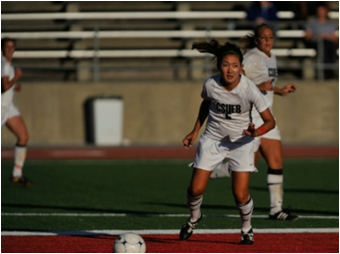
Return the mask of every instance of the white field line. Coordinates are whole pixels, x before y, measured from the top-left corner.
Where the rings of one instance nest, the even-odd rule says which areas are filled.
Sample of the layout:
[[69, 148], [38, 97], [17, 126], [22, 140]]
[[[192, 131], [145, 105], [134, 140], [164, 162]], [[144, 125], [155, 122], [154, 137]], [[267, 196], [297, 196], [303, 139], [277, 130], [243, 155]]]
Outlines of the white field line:
[[[20, 231], [2, 231], [0, 236], [58, 236], [81, 235], [117, 235], [128, 232], [131, 232], [142, 235], [152, 235], [175, 234], [179, 234], [179, 229], [177, 230], [95, 230], [73, 231], [48, 231], [44, 232]], [[271, 233], [269, 234], [278, 233], [339, 233], [339, 228], [298, 228], [300, 229], [292, 228], [286, 228], [284, 229], [254, 229], [254, 233]], [[240, 234], [240, 229], [196, 229], [194, 234]]]
[[[190, 215], [186, 214], [144, 214], [124, 213], [1, 213], [1, 216], [12, 216], [25, 217], [29, 216], [42, 217], [79, 217], [184, 217], [186, 218]], [[309, 219], [339, 219], [339, 216], [312, 216], [314, 215], [309, 216], [299, 216], [300, 218]], [[207, 215], [204, 215], [204, 217], [216, 217], [235, 218], [239, 218], [239, 215], [225, 214], [211, 214]], [[267, 218], [269, 215], [252, 215], [252, 218], [256, 219], [259, 218]]]

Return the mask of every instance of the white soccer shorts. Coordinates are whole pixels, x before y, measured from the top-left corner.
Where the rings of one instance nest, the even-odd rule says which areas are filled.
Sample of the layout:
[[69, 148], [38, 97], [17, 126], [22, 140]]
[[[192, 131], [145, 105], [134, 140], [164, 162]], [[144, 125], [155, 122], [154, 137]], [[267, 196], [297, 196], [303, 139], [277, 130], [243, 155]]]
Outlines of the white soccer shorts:
[[[261, 138], [272, 139], [277, 140], [281, 140], [281, 136], [280, 131], [277, 125], [273, 129], [263, 135], [259, 137], [256, 137], [254, 141], [254, 152], [255, 152], [259, 149], [261, 142]], [[255, 123], [255, 128], [257, 128], [261, 126], [264, 123], [261, 117], [260, 116], [258, 117], [254, 117], [253, 120], [254, 125]]]
[[197, 168], [209, 171], [212, 171], [216, 168], [220, 167], [223, 162], [225, 158], [229, 159], [229, 170], [239, 172], [258, 172], [254, 164], [254, 154], [253, 141], [241, 145], [235, 146], [235, 143], [228, 142], [224, 142], [213, 140], [203, 134], [200, 139], [194, 161], [191, 167]]
[[15, 116], [20, 115], [20, 113], [16, 106], [12, 103], [10, 105], [5, 107], [1, 107], [1, 128], [7, 121], [7, 120]]

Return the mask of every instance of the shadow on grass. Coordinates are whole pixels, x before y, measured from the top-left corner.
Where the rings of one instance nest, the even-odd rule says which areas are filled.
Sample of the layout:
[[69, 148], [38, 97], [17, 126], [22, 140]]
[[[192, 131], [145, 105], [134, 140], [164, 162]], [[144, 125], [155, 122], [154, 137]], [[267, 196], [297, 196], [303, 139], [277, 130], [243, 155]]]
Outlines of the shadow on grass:
[[[317, 194], [330, 194], [339, 195], [339, 191], [337, 190], [325, 190], [307, 189], [294, 189], [284, 188], [284, 192], [287, 193], [300, 193]], [[251, 190], [262, 191], [268, 192], [268, 188], [266, 187], [250, 187]]]
[[[304, 214], [323, 215], [328, 215], [337, 216], [340, 214], [337, 212], [327, 211], [323, 211], [304, 209], [296, 209], [290, 208], [291, 212], [300, 214], [300, 215]], [[234, 214], [236, 210], [237, 212], [236, 206], [216, 205], [206, 205], [202, 204], [202, 209], [206, 209], [221, 210], [225, 213], [231, 210]], [[173, 207], [184, 208], [188, 209], [186, 205], [187, 204], [177, 204], [171, 203], [173, 204], [167, 203], [147, 203], [150, 205], [159, 205]], [[257, 207], [256, 205], [256, 211], [265, 213], [267, 216], [269, 209], [268, 207]]]
[[[41, 205], [31, 204], [14, 204], [2, 203], [0, 208], [11, 208], [34, 209], [50, 209], [54, 210], [71, 212], [96, 213], [122, 214], [126, 217], [137, 217], [135, 216], [144, 217], [153, 217], [159, 215], [168, 214], [163, 212], [155, 212], [155, 210], [145, 211], [128, 210], [118, 209], [103, 209], [84, 207], [58, 206]], [[340, 213], [333, 211], [324, 211], [308, 209], [290, 209], [293, 213], [297, 213], [300, 215], [304, 214], [323, 215], [327, 215], [338, 216]], [[203, 209], [222, 210], [223, 214], [230, 212], [235, 213], [236, 209], [236, 206], [216, 205], [204, 205], [203, 203], [202, 208]], [[182, 204], [174, 203], [144, 202], [143, 204], [151, 205], [155, 206], [172, 207], [179, 208], [188, 209], [186, 204], [180, 203]], [[268, 207], [256, 207], [256, 212], [262, 212], [266, 214], [268, 213]], [[47, 211], [51, 213], [51, 211]], [[37, 213], [37, 211], [34, 212]]]
[[[49, 209], [54, 210], [71, 212], [94, 213], [103, 213], [120, 214], [124, 214], [124, 216], [143, 216], [147, 217], [151, 215], [163, 214], [165, 213], [158, 213], [153, 210], [151, 211], [142, 211], [130, 210], [108, 209], [103, 209], [84, 207], [61, 206], [42, 205], [30, 204], [15, 204], [2, 203], [0, 208], [12, 208], [33, 209], [43, 209], [47, 210]], [[56, 211], [50, 212], [52, 211], [48, 211], [43, 213], [55, 213]], [[33, 212], [37, 213], [37, 210]]]

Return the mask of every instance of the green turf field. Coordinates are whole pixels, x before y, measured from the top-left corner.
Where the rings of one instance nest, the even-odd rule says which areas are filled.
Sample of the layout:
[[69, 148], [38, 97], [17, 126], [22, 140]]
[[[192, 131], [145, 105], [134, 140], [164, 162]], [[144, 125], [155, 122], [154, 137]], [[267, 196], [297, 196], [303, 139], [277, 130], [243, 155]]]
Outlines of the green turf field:
[[[10, 184], [9, 179], [12, 169], [12, 161], [1, 161], [1, 231], [27, 230], [34, 231], [60, 231], [118, 229], [127, 230], [150, 229], [179, 229], [186, 220], [189, 213], [186, 204], [186, 190], [191, 174], [191, 169], [186, 166], [190, 161], [186, 160], [159, 160], [153, 161], [134, 160], [130, 161], [26, 161], [24, 172], [34, 183], [34, 187], [28, 188]], [[260, 160], [258, 167], [260, 172], [252, 175], [250, 192], [253, 198], [255, 207], [252, 222], [254, 228], [339, 228], [339, 159], [286, 159], [284, 173], [285, 190], [284, 197], [284, 207], [290, 206], [294, 214], [302, 215], [301, 219], [295, 222], [270, 221], [258, 215], [268, 215], [269, 197], [266, 185], [266, 167], [264, 161]], [[205, 218], [199, 225], [199, 229], [240, 229], [240, 219], [236, 217], [226, 217], [226, 215], [238, 215], [231, 192], [231, 182], [229, 178], [211, 180], [204, 197], [202, 209]]]

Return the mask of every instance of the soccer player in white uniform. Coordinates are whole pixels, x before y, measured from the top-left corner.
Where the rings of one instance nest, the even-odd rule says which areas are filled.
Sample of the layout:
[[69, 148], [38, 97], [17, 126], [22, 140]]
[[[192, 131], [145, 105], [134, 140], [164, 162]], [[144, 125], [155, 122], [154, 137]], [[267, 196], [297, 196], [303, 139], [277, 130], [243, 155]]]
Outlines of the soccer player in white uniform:
[[[187, 202], [191, 215], [188, 220], [181, 228], [180, 235], [180, 240], [187, 240], [202, 217], [200, 209], [203, 199], [203, 195], [210, 177], [211, 171], [220, 166], [225, 158], [229, 159], [230, 168], [233, 172], [232, 177], [233, 195], [239, 211], [242, 222], [241, 233], [241, 244], [253, 244], [253, 230], [251, 224], [251, 217], [253, 209], [253, 201], [249, 193], [250, 174], [257, 171], [254, 165], [253, 144], [254, 138], [263, 134], [275, 127], [275, 121], [268, 107], [266, 100], [251, 80], [241, 74], [243, 57], [241, 51], [235, 44], [227, 43], [222, 46], [215, 39], [210, 42], [193, 43], [193, 48], [201, 52], [207, 52], [213, 54], [217, 59], [217, 67], [220, 73], [207, 79], [204, 83], [201, 95], [203, 99], [200, 108], [198, 117], [193, 130], [182, 141], [186, 149], [192, 145], [195, 140], [204, 121], [208, 117], [206, 128], [200, 139], [199, 144], [193, 164], [193, 173], [187, 193]], [[263, 124], [255, 129], [251, 121], [251, 111], [254, 106], [263, 120]]]
[[[244, 57], [244, 67], [245, 75], [255, 83], [260, 91], [262, 92], [269, 103], [271, 112], [273, 103], [274, 94], [285, 96], [290, 93], [295, 92], [296, 88], [295, 84], [289, 83], [281, 89], [275, 86], [276, 81], [278, 77], [276, 58], [271, 52], [274, 42], [274, 32], [272, 28], [265, 23], [256, 27], [254, 31], [254, 36], [247, 35], [240, 40], [245, 52]], [[276, 220], [285, 220], [294, 221], [300, 218], [298, 216], [290, 214], [290, 212], [282, 208], [283, 198], [283, 158], [280, 132], [277, 126], [262, 136], [255, 138], [255, 144], [254, 148], [255, 154], [255, 165], [259, 156], [259, 149], [268, 165], [267, 181], [270, 197], [270, 206], [269, 219]], [[229, 162], [226, 162], [212, 173], [211, 178], [218, 178], [230, 176]], [[257, 112], [253, 110], [253, 122], [256, 126], [260, 126], [263, 122], [261, 118]]]
[[17, 68], [16, 69], [11, 65], [12, 59], [15, 49], [15, 40], [6, 37], [1, 40], [1, 49], [2, 53], [1, 60], [1, 126], [6, 125], [17, 138], [17, 142], [14, 151], [14, 166], [12, 174], [10, 178], [11, 183], [16, 184], [20, 184], [28, 187], [34, 185], [23, 174], [22, 170], [26, 156], [27, 144], [29, 136], [27, 129], [18, 109], [17, 109], [13, 103], [14, 91], [20, 91], [21, 87], [17, 82], [22, 75], [21, 69]]

